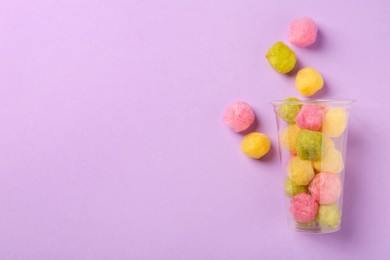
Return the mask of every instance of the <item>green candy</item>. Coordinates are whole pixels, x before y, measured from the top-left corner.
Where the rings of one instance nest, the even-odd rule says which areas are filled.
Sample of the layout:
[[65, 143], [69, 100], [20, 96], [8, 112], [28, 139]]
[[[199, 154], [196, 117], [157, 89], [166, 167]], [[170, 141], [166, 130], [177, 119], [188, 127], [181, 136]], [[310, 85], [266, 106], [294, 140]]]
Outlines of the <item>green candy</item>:
[[294, 67], [296, 63], [296, 56], [294, 52], [286, 45], [283, 42], [279, 41], [274, 44], [268, 51], [265, 57], [269, 60], [268, 61], [273, 68], [280, 73], [284, 74], [290, 72]]
[[303, 129], [303, 130], [299, 131], [297, 138], [296, 147], [297, 153], [299, 158], [305, 160], [317, 160], [321, 158], [322, 146], [322, 133], [320, 132]]
[[[280, 104], [278, 111], [278, 115], [285, 121], [290, 124], [295, 124], [295, 121], [296, 117], [299, 112], [299, 111], [302, 106], [301, 104], [282, 104], [281, 106]], [[302, 101], [297, 98], [292, 97], [284, 100], [282, 101], [285, 102], [299, 102]]]
[[287, 178], [285, 181], [284, 185], [285, 189], [285, 193], [288, 197], [292, 197], [300, 193], [307, 193], [308, 189], [306, 185], [298, 185], [294, 183], [291, 179]]
[[324, 227], [336, 227], [340, 225], [341, 219], [341, 212], [337, 206], [336, 204], [331, 204], [327, 205], [320, 205], [317, 217], [317, 220], [320, 225]]

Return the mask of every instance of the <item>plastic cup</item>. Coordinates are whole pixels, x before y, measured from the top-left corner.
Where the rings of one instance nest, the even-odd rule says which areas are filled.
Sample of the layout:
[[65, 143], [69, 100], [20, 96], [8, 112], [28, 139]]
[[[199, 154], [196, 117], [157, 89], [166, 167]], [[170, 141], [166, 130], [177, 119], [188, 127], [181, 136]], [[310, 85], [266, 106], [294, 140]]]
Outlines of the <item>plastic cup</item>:
[[276, 101], [272, 102], [276, 116], [278, 135], [279, 151], [283, 174], [284, 192], [288, 224], [296, 231], [308, 233], [327, 233], [339, 231], [341, 226], [346, 153], [347, 144], [349, 109], [354, 100], [311, 100], [307, 101]]

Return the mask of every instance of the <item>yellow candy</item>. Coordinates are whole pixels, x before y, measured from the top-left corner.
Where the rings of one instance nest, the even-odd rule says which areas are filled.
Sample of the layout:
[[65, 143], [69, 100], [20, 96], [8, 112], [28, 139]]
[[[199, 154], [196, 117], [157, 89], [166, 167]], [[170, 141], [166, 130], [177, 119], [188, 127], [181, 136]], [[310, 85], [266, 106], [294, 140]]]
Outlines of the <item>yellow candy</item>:
[[317, 220], [321, 226], [328, 227], [336, 227], [340, 225], [341, 219], [341, 212], [339, 208], [338, 208], [336, 204], [331, 204], [327, 205], [320, 205], [319, 210], [317, 216]]
[[335, 148], [331, 148], [326, 150], [325, 151], [320, 159], [322, 160], [313, 161], [313, 165], [316, 170], [320, 172], [335, 173], [333, 174], [340, 173], [344, 168], [344, 164], [342, 155], [340, 151], [339, 151]]
[[289, 162], [287, 167], [288, 171], [288, 175], [289, 177], [295, 184], [300, 185], [308, 185], [311, 180], [312, 180], [314, 176], [314, 172], [312, 164], [313, 163], [309, 160], [302, 160], [297, 157], [292, 157]]
[[270, 139], [265, 135], [261, 133], [256, 132], [252, 132], [254, 133], [247, 134], [243, 139], [241, 143], [241, 148], [242, 152], [246, 154], [249, 157], [253, 158], [258, 159], [265, 155], [269, 151], [271, 144]]
[[322, 77], [320, 73], [314, 69], [310, 67], [306, 67], [306, 68], [299, 70], [296, 77], [296, 87], [302, 96], [311, 96], [321, 89], [323, 86], [324, 82]]
[[322, 128], [323, 129], [323, 133], [331, 137], [338, 137], [343, 133], [346, 128], [348, 119], [348, 113], [345, 109], [341, 108], [331, 108], [325, 115]]
[[322, 141], [322, 145], [323, 151], [329, 150], [330, 149], [335, 148], [335, 144], [333, 140], [331, 138], [324, 136], [323, 135]]
[[294, 154], [296, 154], [296, 142], [298, 134], [298, 133], [300, 130], [300, 129], [297, 125], [293, 124], [295, 125], [288, 125], [284, 130], [282, 134], [282, 142], [288, 151], [289, 151]]

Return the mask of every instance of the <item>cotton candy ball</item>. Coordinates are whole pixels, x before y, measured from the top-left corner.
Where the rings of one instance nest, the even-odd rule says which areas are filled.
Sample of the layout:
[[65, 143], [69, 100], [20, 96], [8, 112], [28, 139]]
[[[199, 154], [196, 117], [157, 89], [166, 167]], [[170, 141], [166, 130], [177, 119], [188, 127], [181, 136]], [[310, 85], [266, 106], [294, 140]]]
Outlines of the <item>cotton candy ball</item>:
[[312, 162], [308, 160], [302, 160], [295, 156], [294, 156], [290, 158], [287, 168], [288, 176], [295, 184], [300, 185], [308, 185], [313, 178], [314, 176], [314, 170], [312, 164]]
[[[284, 100], [282, 101], [287, 104], [281, 104], [279, 107], [277, 112], [279, 116], [280, 117], [285, 121], [290, 124], [295, 124], [295, 121], [300, 109], [302, 106], [303, 105], [299, 104], [300, 100], [296, 98], [292, 97]], [[293, 104], [296, 102], [297, 102], [299, 103], [297, 104]], [[291, 103], [292, 101], [292, 104], [288, 104]]]
[[329, 149], [325, 149], [324, 153], [322, 155], [320, 160], [313, 161], [313, 165], [314, 167], [317, 171], [321, 171], [329, 173], [335, 173], [333, 174], [340, 173], [344, 168], [344, 164], [342, 154], [340, 151], [335, 148], [331, 148]]
[[282, 142], [283, 144], [286, 148], [289, 151], [293, 154], [296, 154], [296, 145], [298, 134], [300, 130], [300, 129], [298, 126], [294, 124], [295, 125], [289, 125], [283, 130], [282, 135]]
[[251, 158], [258, 159], [262, 157], [266, 154], [267, 154], [270, 149], [271, 145], [271, 142], [269, 138], [265, 135], [261, 133], [256, 132], [252, 132], [252, 133], [245, 135], [241, 143], [241, 149], [244, 154]]
[[342, 108], [332, 108], [327, 111], [324, 117], [323, 124], [323, 133], [331, 137], [339, 137], [345, 130], [347, 126], [348, 118], [348, 113], [346, 109]]
[[318, 223], [323, 227], [337, 227], [340, 225], [341, 219], [341, 212], [337, 205], [335, 204], [331, 204], [327, 205], [320, 205], [319, 208], [317, 218]]
[[290, 206], [289, 210], [293, 217], [297, 222], [301, 222], [305, 223], [310, 222], [315, 219], [319, 207], [317, 203], [311, 195], [304, 193], [300, 193], [296, 195], [291, 199]]
[[296, 148], [297, 154], [300, 159], [307, 160], [318, 160], [321, 158], [322, 148], [322, 136], [321, 132], [312, 131], [306, 130], [301, 130], [298, 134], [296, 144]]
[[228, 126], [231, 129], [236, 132], [240, 132], [245, 130], [249, 128], [253, 123], [255, 119], [255, 115], [253, 111], [249, 105], [245, 102], [241, 101], [237, 101], [229, 106], [225, 111], [223, 117], [223, 121], [227, 127]]
[[323, 121], [327, 108], [325, 105], [319, 104], [306, 104], [304, 105], [303, 105], [298, 114], [296, 118], [296, 123], [300, 128], [314, 131], [318, 131], [321, 129]]
[[279, 41], [274, 44], [268, 51], [265, 57], [269, 60], [268, 61], [273, 68], [280, 73], [284, 74], [289, 72], [295, 67], [296, 61], [296, 56], [294, 52], [286, 45], [282, 42]]
[[302, 17], [291, 22], [289, 29], [288, 40], [295, 45], [300, 47], [304, 47], [308, 46], [312, 44], [316, 41], [318, 29], [315, 23], [312, 18], [306, 17]]
[[295, 82], [297, 90], [298, 90], [301, 95], [306, 97], [314, 95], [317, 92], [323, 87], [324, 83], [324, 81], [321, 74], [316, 70], [315, 69], [310, 67], [306, 67], [298, 71]]
[[286, 178], [285, 182], [284, 183], [285, 193], [288, 197], [292, 197], [300, 193], [307, 193], [308, 189], [308, 186], [304, 185], [298, 185], [291, 180], [292, 179]]
[[336, 174], [327, 173], [323, 172], [319, 172], [313, 179], [309, 186], [309, 190], [314, 199], [321, 204], [329, 204], [333, 203], [340, 197], [341, 191], [341, 183], [340, 176]]

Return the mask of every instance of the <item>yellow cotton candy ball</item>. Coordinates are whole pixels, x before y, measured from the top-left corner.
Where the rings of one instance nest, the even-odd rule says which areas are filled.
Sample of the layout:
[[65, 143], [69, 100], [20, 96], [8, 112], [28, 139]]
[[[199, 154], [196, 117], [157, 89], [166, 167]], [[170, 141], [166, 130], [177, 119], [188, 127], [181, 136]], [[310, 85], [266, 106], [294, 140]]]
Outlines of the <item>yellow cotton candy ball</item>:
[[320, 160], [313, 161], [313, 166], [317, 171], [322, 172], [332, 173], [336, 174], [341, 172], [344, 168], [344, 164], [343, 160], [342, 153], [335, 148], [331, 148], [326, 150], [325, 151]]
[[302, 160], [297, 157], [291, 157], [287, 168], [289, 178], [296, 184], [299, 185], [308, 185], [311, 180], [312, 180], [314, 176], [314, 172], [312, 164], [313, 163], [309, 160]]
[[302, 96], [311, 96], [321, 89], [323, 86], [324, 82], [322, 77], [320, 73], [314, 69], [310, 67], [306, 67], [306, 68], [299, 70], [296, 77], [296, 87]]
[[298, 134], [301, 129], [296, 125], [295, 124], [293, 125], [288, 125], [284, 130], [282, 134], [282, 142], [288, 151], [289, 151], [293, 154], [296, 154], [296, 143]]
[[340, 225], [341, 219], [341, 211], [336, 204], [330, 204], [326, 205], [320, 205], [319, 210], [317, 216], [317, 220], [320, 225], [324, 227], [337, 227]]
[[335, 148], [335, 144], [333, 140], [330, 138], [326, 136], [323, 136], [322, 141], [322, 145], [323, 151], [329, 150], [330, 149]]
[[323, 125], [322, 127], [323, 133], [331, 137], [339, 137], [345, 130], [347, 125], [348, 119], [348, 111], [343, 108], [333, 108], [328, 110], [324, 117]]
[[261, 133], [256, 132], [252, 132], [254, 133], [247, 134], [243, 139], [241, 143], [241, 149], [243, 153], [252, 158], [258, 159], [262, 157], [266, 154], [267, 154], [270, 149], [271, 145], [271, 142], [269, 138], [265, 135]]

